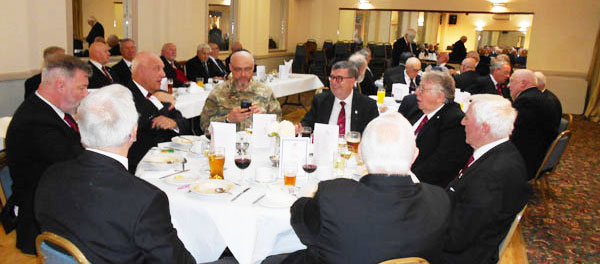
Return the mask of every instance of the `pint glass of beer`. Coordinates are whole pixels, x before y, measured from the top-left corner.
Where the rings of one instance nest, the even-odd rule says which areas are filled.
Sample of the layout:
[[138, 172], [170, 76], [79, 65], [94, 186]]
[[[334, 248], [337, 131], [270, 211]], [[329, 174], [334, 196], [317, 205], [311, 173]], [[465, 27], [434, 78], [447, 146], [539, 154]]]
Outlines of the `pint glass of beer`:
[[169, 94], [173, 94], [173, 84], [174, 82], [172, 78], [170, 78], [167, 80], [168, 88], [168, 92]]
[[355, 131], [351, 131], [346, 133], [346, 141], [348, 145], [348, 148], [354, 153], [358, 153], [358, 147], [360, 143], [361, 137], [361, 136], [360, 132]]
[[225, 149], [222, 147], [215, 147], [215, 148], [209, 151], [209, 155], [208, 157], [209, 161], [210, 173], [210, 179], [224, 179], [223, 170], [224, 170], [225, 156]]
[[286, 164], [284, 167], [284, 185], [289, 186], [295, 186], [296, 181], [297, 167], [295, 163], [289, 163], [291, 164]]

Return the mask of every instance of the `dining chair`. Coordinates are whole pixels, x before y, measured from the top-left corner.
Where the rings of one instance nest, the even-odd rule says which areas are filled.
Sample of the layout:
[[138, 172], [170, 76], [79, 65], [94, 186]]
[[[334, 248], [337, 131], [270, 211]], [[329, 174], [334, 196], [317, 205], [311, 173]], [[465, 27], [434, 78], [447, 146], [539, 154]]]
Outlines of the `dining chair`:
[[407, 257], [405, 258], [398, 258], [381, 262], [378, 264], [428, 264], [430, 263], [426, 260], [422, 258], [416, 257]]
[[7, 198], [10, 196], [9, 191], [10, 185], [9, 180], [10, 182], [10, 177], [6, 177], [8, 176], [7, 167], [7, 158], [6, 153], [3, 149], [1, 152], [0, 150], [0, 209], [6, 204], [7, 200]]
[[560, 121], [558, 133], [560, 133], [564, 131], [569, 129], [571, 124], [573, 120], [573, 115], [569, 113], [570, 114], [564, 114]]
[[[36, 237], [36, 248], [39, 262], [43, 264], [88, 264], [90, 263], [80, 250], [71, 242], [67, 239], [49, 231], [46, 231]], [[62, 249], [68, 253], [68, 255], [50, 246], [48, 242]]]
[[504, 253], [508, 247], [515, 232], [520, 222], [527, 207], [527, 203], [523, 208], [515, 217], [507, 234], [500, 244], [499, 247], [499, 260], [501, 260], [504, 254]]
[[[548, 213], [547, 198], [549, 195], [549, 189], [548, 176], [545, 174], [550, 174], [554, 172], [565, 150], [570, 139], [572, 134], [570, 130], [565, 130], [558, 135], [556, 139], [552, 142], [539, 168], [538, 169], [534, 178], [534, 186], [539, 189], [542, 195], [542, 200], [546, 208], [546, 213]], [[542, 183], [538, 185], [538, 182], [542, 182]]]

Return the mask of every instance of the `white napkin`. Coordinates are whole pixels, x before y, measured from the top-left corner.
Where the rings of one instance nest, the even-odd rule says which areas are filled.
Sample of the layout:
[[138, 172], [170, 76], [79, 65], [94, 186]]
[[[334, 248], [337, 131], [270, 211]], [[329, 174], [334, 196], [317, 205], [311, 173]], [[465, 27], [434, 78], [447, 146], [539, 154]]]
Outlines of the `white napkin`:
[[162, 78], [160, 86], [160, 90], [164, 91], [168, 91], [168, 81], [166, 77], [164, 78]]
[[190, 94], [194, 94], [202, 92], [204, 89], [202, 87], [198, 86], [196, 82], [189, 82], [189, 88], [188, 86], [187, 90]]
[[233, 163], [235, 152], [236, 130], [236, 124], [217, 122], [211, 122], [209, 129], [211, 136], [211, 148], [218, 147], [225, 147], [225, 157], [226, 163]]
[[276, 114], [253, 114], [252, 127], [252, 143], [254, 147], [261, 148], [266, 148], [272, 146], [275, 139], [274, 137], [269, 137], [267, 134], [267, 128], [272, 122], [276, 120]]
[[332, 125], [316, 123], [315, 122], [313, 135], [314, 145], [314, 158], [318, 166], [331, 166], [333, 159], [333, 153], [336, 151], [338, 140], [339, 129], [337, 125]]
[[308, 157], [309, 138], [281, 138], [280, 145], [280, 156], [279, 177], [283, 179], [284, 173], [284, 167], [291, 165], [295, 165], [297, 170], [296, 174], [300, 176], [300, 172]]
[[256, 72], [257, 74], [257, 79], [262, 82], [265, 77], [265, 75], [266, 69], [264, 65], [258, 65], [257, 68]]
[[458, 90], [456, 90], [455, 93], [455, 97], [454, 101], [459, 104], [460, 104], [463, 111], [466, 112], [468, 108], [470, 101], [469, 103], [469, 99], [471, 95], [469, 92], [461, 92]]
[[284, 80], [288, 79], [289, 73], [287, 68], [286, 65], [279, 65], [279, 78], [280, 80]]
[[394, 83], [392, 86], [392, 94], [395, 100], [402, 100], [403, 97], [409, 94], [409, 86], [406, 84], [398, 83]]

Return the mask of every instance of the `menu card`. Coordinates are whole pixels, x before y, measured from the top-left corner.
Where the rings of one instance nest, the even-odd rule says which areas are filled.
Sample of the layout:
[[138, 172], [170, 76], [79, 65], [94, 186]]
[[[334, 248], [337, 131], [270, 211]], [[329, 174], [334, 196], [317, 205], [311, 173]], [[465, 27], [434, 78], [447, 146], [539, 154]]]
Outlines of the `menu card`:
[[297, 168], [296, 175], [300, 175], [302, 168], [308, 157], [309, 138], [280, 138], [280, 156], [279, 177], [283, 179], [284, 173], [284, 167], [288, 166], [288, 164], [294, 164]]
[[252, 129], [252, 143], [254, 147], [261, 148], [266, 148], [272, 146], [275, 139], [274, 137], [269, 137], [267, 133], [267, 128], [272, 122], [276, 121], [276, 114], [253, 114]]
[[333, 154], [337, 149], [339, 129], [337, 125], [332, 125], [317, 123], [315, 123], [314, 128], [313, 134], [314, 146], [314, 159], [318, 166], [331, 166], [333, 162]]
[[259, 81], [263, 81], [265, 77], [265, 74], [266, 70], [264, 65], [258, 65], [256, 70], [257, 78]]
[[392, 86], [392, 94], [395, 100], [401, 101], [404, 96], [405, 96], [409, 94], [409, 86], [406, 84], [398, 83], [394, 83]]
[[471, 94], [468, 92], [460, 92], [460, 90], [455, 90], [455, 97], [454, 101], [460, 105], [462, 110], [465, 112], [468, 110], [468, 107], [470, 103], [469, 99], [470, 99]]
[[219, 122], [211, 122], [209, 129], [211, 136], [211, 149], [214, 149], [216, 147], [221, 147], [225, 148], [226, 163], [233, 162], [235, 155], [236, 128], [236, 124], [227, 123]]

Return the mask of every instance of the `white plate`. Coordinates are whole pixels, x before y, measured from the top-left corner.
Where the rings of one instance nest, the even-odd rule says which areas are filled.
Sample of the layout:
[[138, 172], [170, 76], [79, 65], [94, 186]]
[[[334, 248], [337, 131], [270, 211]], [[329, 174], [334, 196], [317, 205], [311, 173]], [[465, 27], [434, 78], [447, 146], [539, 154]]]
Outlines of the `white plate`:
[[292, 205], [296, 200], [296, 198], [291, 195], [283, 196], [285, 195], [266, 195], [266, 196], [258, 202], [262, 206], [270, 208], [290, 208]]
[[[228, 181], [224, 180], [213, 180], [207, 179], [209, 180], [202, 180], [196, 184], [193, 184], [190, 188], [191, 193], [206, 196], [218, 196], [229, 195], [229, 192], [234, 188], [234, 184]], [[224, 189], [225, 193], [218, 193], [214, 190], [217, 188], [221, 188]]]
[[190, 184], [194, 182], [199, 178], [194, 176], [182, 174], [177, 174], [172, 176], [171, 176], [164, 179], [164, 181], [170, 184], [177, 185], [181, 185]]
[[177, 136], [172, 138], [171, 141], [175, 143], [189, 145], [191, 145], [193, 142], [202, 140], [202, 137], [200, 136], [188, 135], [180, 135], [182, 136]]
[[180, 167], [183, 160], [183, 157], [179, 155], [171, 153], [156, 153], [151, 155], [146, 156], [142, 161], [142, 168], [149, 170], [166, 170], [171, 169], [176, 167]]

